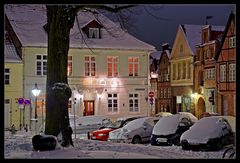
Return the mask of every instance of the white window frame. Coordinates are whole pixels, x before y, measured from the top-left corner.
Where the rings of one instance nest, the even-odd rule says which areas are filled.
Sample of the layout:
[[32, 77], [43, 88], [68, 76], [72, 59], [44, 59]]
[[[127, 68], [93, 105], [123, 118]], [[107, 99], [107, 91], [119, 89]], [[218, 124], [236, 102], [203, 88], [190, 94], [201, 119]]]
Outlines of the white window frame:
[[163, 98], [163, 88], [160, 88], [160, 98]]
[[222, 64], [221, 66], [220, 64], [220, 82], [225, 82], [226, 80], [226, 64]]
[[[35, 70], [35, 74], [38, 76], [43, 76], [47, 75], [47, 55], [45, 54], [36, 54], [35, 59], [36, 57], [36, 65], [35, 63], [36, 67]], [[38, 63], [40, 63], [40, 71], [38, 69]], [[39, 55], [41, 58], [42, 59], [37, 59], [38, 57]], [[44, 67], [44, 62], [46, 64]], [[38, 72], [40, 72], [40, 73], [39, 75]], [[46, 59], [43, 58], [46, 57]]]
[[237, 37], [233, 36], [229, 38], [229, 48], [234, 48], [236, 45], [236, 38]]
[[73, 58], [72, 60], [73, 56], [69, 55], [68, 57], [68, 61], [67, 72], [67, 76], [72, 76], [72, 74], [73, 72], [72, 73], [73, 69], [72, 70], [73, 62]]
[[[118, 66], [119, 68], [118, 64], [118, 60], [119, 60], [118, 56], [108, 56], [107, 59], [107, 75], [110, 77], [116, 77], [120, 74], [119, 73]], [[113, 73], [109, 74], [109, 66], [108, 68], [109, 63], [112, 67], [111, 68], [111, 72]], [[116, 73], [114, 70], [114, 66], [116, 63]], [[109, 58], [112, 58], [112, 61], [108, 61]]]
[[[99, 38], [100, 34], [99, 36], [99, 28], [89, 28], [89, 38], [94, 38], [92, 39]], [[93, 37], [93, 34], [95, 34], [95, 37]]]
[[[4, 76], [5, 75], [4, 81], [5, 85], [10, 85], [10, 68], [5, 68], [5, 69], [4, 73], [5, 72]], [[7, 73], [6, 71], [7, 69], [8, 71]]]
[[171, 96], [171, 88], [168, 88], [168, 98], [172, 97]]
[[235, 81], [236, 77], [235, 78], [236, 74], [236, 67], [235, 63], [231, 63], [230, 65], [229, 63], [229, 81]]
[[[87, 76], [96, 76], [96, 57], [91, 55], [85, 55], [84, 58], [84, 75]], [[88, 60], [86, 60], [86, 57], [88, 57]], [[94, 60], [91, 59], [94, 58]], [[95, 65], [94, 66], [94, 67], [91, 66]]]
[[[118, 109], [119, 111], [118, 106], [119, 106], [118, 101], [118, 94], [116, 93], [109, 93], [108, 95], [108, 103], [107, 101], [108, 107], [108, 113], [118, 113]], [[116, 106], [118, 107], [114, 107], [114, 104], [118, 105]], [[113, 106], [109, 107], [110, 104], [111, 104]], [[114, 95], [117, 95], [117, 97], [114, 97]], [[110, 98], [109, 96], [110, 94], [111, 96]], [[116, 101], [115, 103], [113, 102]], [[109, 103], [110, 101], [111, 103]]]
[[[134, 76], [139, 76], [139, 57], [128, 57], [128, 72], [129, 76], [136, 77]], [[130, 65], [132, 65], [132, 69], [131, 70], [132, 70], [132, 74], [130, 75]], [[135, 68], [135, 64], [137, 67], [137, 71]], [[129, 61], [129, 59], [132, 59], [132, 61]], [[138, 61], [135, 61], [136, 60]]]
[[[129, 112], [139, 112], [140, 111], [139, 107], [140, 109], [139, 103], [140, 105], [140, 97], [138, 93], [129, 93]], [[130, 106], [131, 102], [130, 102], [132, 99], [132, 107]], [[136, 96], [137, 94], [137, 98]]]
[[212, 80], [210, 79], [215, 79], [215, 68], [208, 68], [210, 69], [206, 69], [206, 74], [205, 72], [206, 76], [206, 79]]

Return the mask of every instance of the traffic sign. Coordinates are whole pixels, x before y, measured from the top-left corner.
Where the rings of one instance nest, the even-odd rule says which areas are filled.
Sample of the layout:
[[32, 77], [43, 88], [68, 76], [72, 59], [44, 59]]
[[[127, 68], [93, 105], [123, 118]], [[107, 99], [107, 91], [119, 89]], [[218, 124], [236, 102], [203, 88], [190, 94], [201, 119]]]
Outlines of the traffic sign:
[[19, 98], [18, 97], [17, 102], [19, 105], [29, 105], [31, 102], [29, 99]]
[[153, 103], [154, 99], [152, 97], [148, 100], [150, 101], [150, 105], [153, 105], [154, 101]]
[[150, 93], [149, 91], [149, 95], [148, 93], [149, 97], [154, 97], [154, 92], [151, 91]]

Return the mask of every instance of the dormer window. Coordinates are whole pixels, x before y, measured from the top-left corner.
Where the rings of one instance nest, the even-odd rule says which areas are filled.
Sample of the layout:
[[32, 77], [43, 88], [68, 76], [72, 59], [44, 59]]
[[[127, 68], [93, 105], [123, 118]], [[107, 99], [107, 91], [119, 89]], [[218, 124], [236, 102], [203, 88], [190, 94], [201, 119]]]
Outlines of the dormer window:
[[99, 35], [99, 28], [89, 28], [89, 38], [100, 38]]
[[92, 20], [82, 27], [82, 29], [85, 33], [88, 38], [93, 39], [98, 39], [102, 38], [101, 32], [101, 28], [104, 26], [102, 25], [97, 21], [96, 20]]

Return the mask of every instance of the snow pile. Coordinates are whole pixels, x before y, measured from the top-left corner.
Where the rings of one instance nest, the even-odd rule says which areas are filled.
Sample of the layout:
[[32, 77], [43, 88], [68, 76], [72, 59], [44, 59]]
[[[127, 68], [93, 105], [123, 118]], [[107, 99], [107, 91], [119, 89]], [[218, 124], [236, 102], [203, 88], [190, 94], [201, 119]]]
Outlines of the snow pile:
[[148, 158], [168, 159], [172, 158], [175, 159], [204, 158], [222, 158], [223, 150], [215, 152], [200, 152], [186, 151], [182, 150], [180, 146], [169, 146], [165, 147], [159, 146], [152, 146], [148, 144], [134, 144], [116, 143], [100, 141], [92, 140], [86, 140], [74, 139], [74, 147], [61, 148], [51, 151], [43, 151], [41, 152], [37, 151], [33, 151], [31, 139], [34, 133], [21, 131], [17, 132], [17, 134], [13, 135], [7, 131], [5, 133], [5, 141], [4, 156], [6, 159], [13, 158], [29, 158], [27, 159], [35, 158], [33, 159], [40, 158], [44, 159], [47, 158], [73, 158], [77, 159], [108, 158], [143, 158], [141, 159]]

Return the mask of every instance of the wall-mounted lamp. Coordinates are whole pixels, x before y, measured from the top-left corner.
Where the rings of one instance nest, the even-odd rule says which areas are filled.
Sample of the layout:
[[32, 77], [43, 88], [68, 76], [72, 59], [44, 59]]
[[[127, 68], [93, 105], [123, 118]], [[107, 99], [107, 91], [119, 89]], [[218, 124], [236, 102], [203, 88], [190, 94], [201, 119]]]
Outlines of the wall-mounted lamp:
[[151, 72], [150, 76], [152, 76], [150, 77], [155, 79], [158, 78], [158, 73], [154, 72]]
[[102, 96], [102, 94], [97, 94], [98, 99], [101, 100]]

